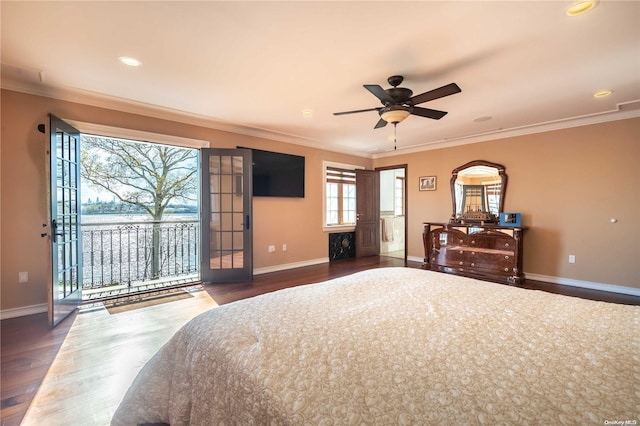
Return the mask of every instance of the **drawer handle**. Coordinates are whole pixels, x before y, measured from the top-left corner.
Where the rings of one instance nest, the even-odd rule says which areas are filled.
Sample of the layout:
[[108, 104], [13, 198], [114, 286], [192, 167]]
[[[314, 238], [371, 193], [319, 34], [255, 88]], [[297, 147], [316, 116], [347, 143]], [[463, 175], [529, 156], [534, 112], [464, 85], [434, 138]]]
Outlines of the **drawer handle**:
[[474, 244], [475, 244], [475, 240], [472, 240], [471, 243]]
[[473, 267], [476, 265], [473, 263], [471, 263], [471, 266]]
[[509, 247], [509, 243], [505, 243], [505, 247]]
[[461, 243], [463, 243], [463, 240], [461, 239], [458, 241]]
[[459, 254], [463, 254], [463, 251], [461, 250], [460, 249]]
[[475, 252], [471, 252], [472, 255], [475, 255]]
[[509, 268], [504, 268], [504, 271], [507, 272], [509, 271]]
[[507, 255], [505, 255], [505, 259], [509, 260], [507, 259], [511, 258]]
[[461, 261], [460, 260], [459, 265], [463, 265], [463, 262]]

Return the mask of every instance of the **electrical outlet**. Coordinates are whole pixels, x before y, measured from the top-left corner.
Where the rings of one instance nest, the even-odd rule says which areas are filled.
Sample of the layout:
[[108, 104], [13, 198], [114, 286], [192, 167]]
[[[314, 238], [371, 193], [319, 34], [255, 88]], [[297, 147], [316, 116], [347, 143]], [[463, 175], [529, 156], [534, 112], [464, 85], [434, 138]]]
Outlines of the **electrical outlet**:
[[19, 272], [18, 275], [18, 283], [27, 283], [28, 281], [28, 272]]
[[268, 248], [268, 252], [271, 253], [276, 251], [275, 246], [273, 245], [269, 245]]
[[576, 258], [575, 255], [569, 255], [569, 260], [568, 258], [569, 263], [573, 264], [574, 263], [576, 262]]
[[284, 244], [282, 246], [282, 251], [287, 251], [287, 246], [288, 245]]

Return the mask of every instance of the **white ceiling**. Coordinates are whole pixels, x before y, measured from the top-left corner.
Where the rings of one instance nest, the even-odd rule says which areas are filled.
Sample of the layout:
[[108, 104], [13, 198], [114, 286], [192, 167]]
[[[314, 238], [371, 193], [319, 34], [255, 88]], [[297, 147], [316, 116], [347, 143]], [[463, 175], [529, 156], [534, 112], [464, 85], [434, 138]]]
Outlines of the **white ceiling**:
[[[415, 95], [455, 81], [463, 92], [419, 105], [450, 112], [439, 121], [412, 115], [397, 126], [398, 153], [640, 115], [640, 1], [600, 1], [597, 7], [583, 16], [570, 18], [564, 13], [571, 1], [443, 1], [401, 2], [397, 1], [179, 2], [61, 2], [1, 1], [2, 87], [98, 105], [122, 103], [121, 108], [163, 117], [176, 112], [188, 120], [224, 130], [366, 156], [383, 156], [393, 150], [393, 126], [373, 130], [379, 118], [375, 111], [334, 117], [333, 112], [379, 107], [381, 103], [361, 85], [378, 84], [388, 89], [387, 77], [396, 74], [406, 76], [402, 86], [412, 89]], [[129, 68], [116, 60], [121, 56], [133, 56], [144, 63], [140, 68]], [[606, 98], [594, 98], [592, 94], [606, 88], [615, 92]], [[301, 115], [306, 108], [314, 112], [312, 118]]]

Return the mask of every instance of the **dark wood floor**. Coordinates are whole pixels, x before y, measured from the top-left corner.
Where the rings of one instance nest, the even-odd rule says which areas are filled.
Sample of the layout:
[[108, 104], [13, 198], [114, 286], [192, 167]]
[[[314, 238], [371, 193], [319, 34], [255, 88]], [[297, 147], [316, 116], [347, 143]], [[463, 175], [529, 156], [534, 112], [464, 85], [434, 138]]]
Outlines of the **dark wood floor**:
[[[290, 270], [256, 276], [252, 282], [244, 283], [208, 284], [204, 287], [218, 304], [222, 304], [281, 289], [298, 285], [319, 282], [353, 273], [359, 271], [373, 268], [395, 266], [404, 266], [416, 268], [421, 268], [421, 262], [406, 262], [400, 259], [381, 256], [373, 256], [365, 258], [344, 260]], [[640, 297], [581, 288], [530, 280], [526, 280], [521, 287], [536, 290], [593, 300], [632, 305], [640, 305]]]
[[[2, 426], [19, 425], [73, 324], [77, 314], [72, 315], [53, 330], [48, 327], [46, 313], [4, 320], [1, 323], [1, 369], [0, 373], [1, 405], [0, 417]], [[416, 262], [405, 262], [397, 258], [373, 256], [365, 258], [344, 260], [256, 276], [253, 281], [246, 283], [208, 284], [203, 287], [217, 304], [223, 304], [284, 288], [324, 281], [367, 269], [392, 266], [404, 266], [420, 268], [420, 264]], [[572, 296], [617, 303], [640, 305], [640, 297], [596, 291], [533, 281], [528, 280], [523, 287]]]

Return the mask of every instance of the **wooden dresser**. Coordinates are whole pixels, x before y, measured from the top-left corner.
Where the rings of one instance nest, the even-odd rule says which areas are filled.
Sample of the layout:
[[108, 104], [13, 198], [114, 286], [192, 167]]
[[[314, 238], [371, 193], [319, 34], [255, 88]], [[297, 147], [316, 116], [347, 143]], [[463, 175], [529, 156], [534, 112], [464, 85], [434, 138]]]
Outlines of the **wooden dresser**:
[[522, 269], [523, 235], [525, 228], [521, 227], [507, 227], [492, 225], [424, 223], [423, 239], [425, 252], [424, 265], [425, 269], [515, 285], [521, 284], [525, 279]]

